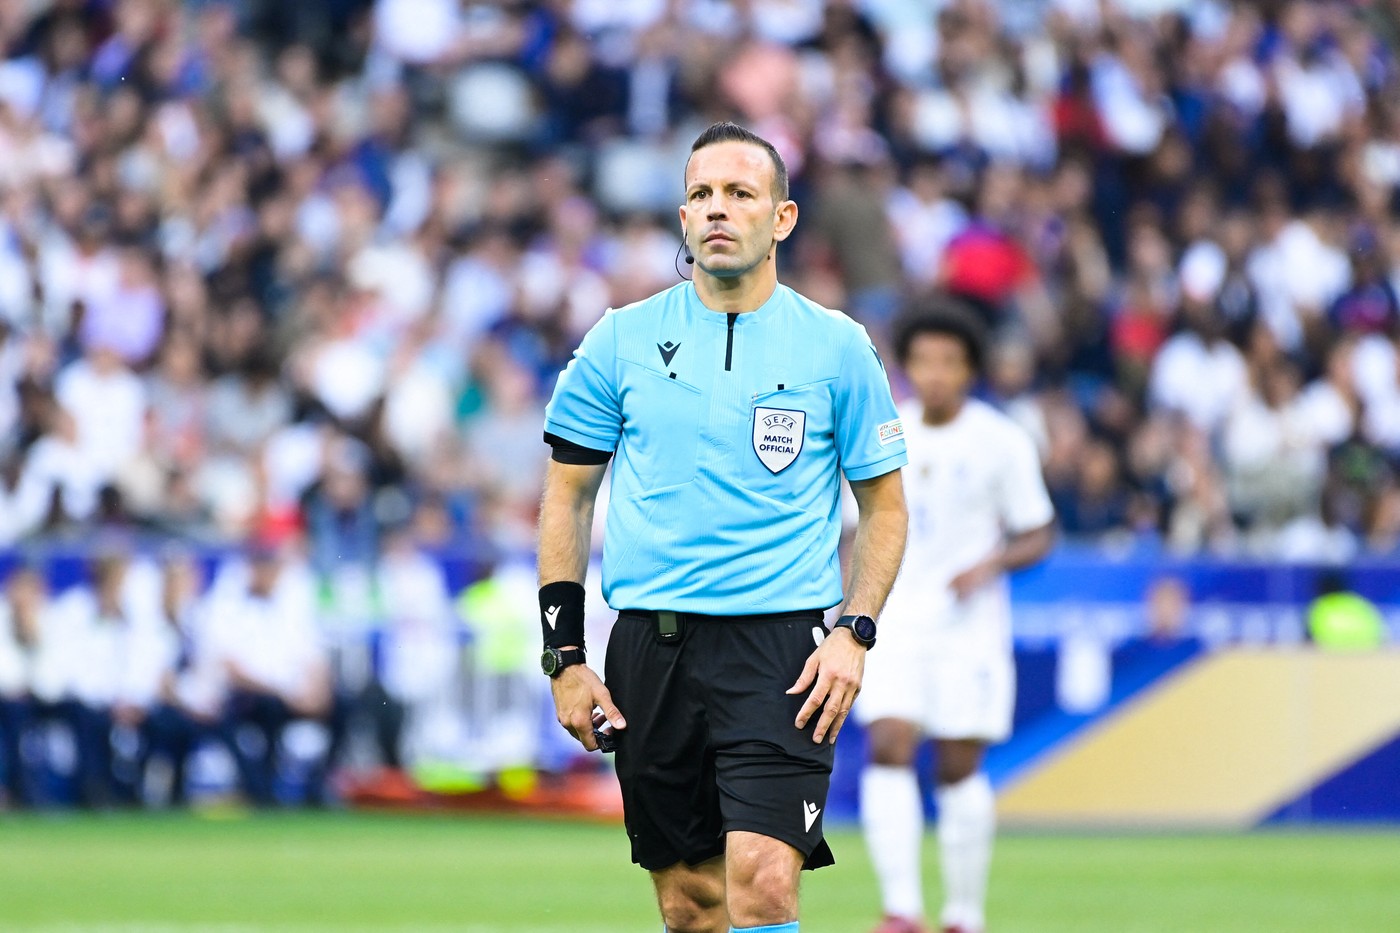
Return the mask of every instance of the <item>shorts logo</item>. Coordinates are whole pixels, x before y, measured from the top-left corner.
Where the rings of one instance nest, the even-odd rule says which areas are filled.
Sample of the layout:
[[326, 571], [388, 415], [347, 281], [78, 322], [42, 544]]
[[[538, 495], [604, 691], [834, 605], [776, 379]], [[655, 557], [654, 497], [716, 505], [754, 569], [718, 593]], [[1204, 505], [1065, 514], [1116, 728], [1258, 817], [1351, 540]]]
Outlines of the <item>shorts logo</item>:
[[755, 451], [763, 465], [772, 473], [777, 474], [792, 464], [802, 450], [805, 438], [805, 411], [755, 407], [752, 442]]
[[879, 425], [877, 429], [879, 445], [884, 446], [903, 439], [904, 431], [901, 419], [895, 419]]
[[804, 832], [810, 832], [814, 823], [822, 809], [817, 807], [813, 803], [804, 800], [804, 817], [805, 827]]

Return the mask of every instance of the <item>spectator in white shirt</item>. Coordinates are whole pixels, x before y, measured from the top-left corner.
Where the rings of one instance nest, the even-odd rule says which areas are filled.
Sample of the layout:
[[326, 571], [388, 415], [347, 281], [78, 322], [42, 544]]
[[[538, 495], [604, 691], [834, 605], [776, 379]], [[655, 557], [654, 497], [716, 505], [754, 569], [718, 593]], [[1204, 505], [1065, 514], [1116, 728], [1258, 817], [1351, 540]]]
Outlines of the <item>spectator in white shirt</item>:
[[1247, 376], [1245, 362], [1239, 350], [1224, 338], [1223, 320], [1208, 306], [1187, 302], [1182, 307], [1182, 329], [1164, 344], [1153, 361], [1150, 377], [1149, 394], [1154, 408], [1184, 414], [1193, 427], [1212, 435], [1245, 392]]
[[223, 680], [212, 664], [200, 624], [199, 599], [202, 583], [201, 569], [192, 555], [181, 551], [168, 553], [163, 561], [156, 624], [143, 627], [130, 659], [124, 703], [119, 715], [140, 727], [141, 739], [136, 771], [144, 786], [152, 758], [165, 758], [170, 766], [168, 802], [179, 805], [186, 800], [185, 765], [202, 739], [215, 737], [223, 700]]
[[120, 554], [103, 554], [93, 562], [92, 585], [71, 588], [50, 602], [42, 575], [32, 569], [20, 570], [11, 580], [5, 620], [0, 620], [0, 677], [8, 762], [16, 783], [12, 788], [21, 801], [32, 801], [38, 783], [35, 757], [21, 754], [34, 724], [56, 721], [71, 733], [75, 755], [73, 794], [81, 805], [95, 807], [111, 805], [130, 793], [130, 787], [119, 786], [114, 775], [111, 737], [113, 707], [119, 695], [133, 626], [133, 602], [125, 591], [129, 560]]
[[[295, 719], [318, 721], [330, 727], [334, 708], [328, 656], [314, 627], [314, 592], [285, 571], [286, 559], [278, 544], [260, 539], [250, 547], [244, 578], [216, 587], [207, 610], [209, 649], [228, 687], [220, 730], [237, 763], [245, 795], [256, 805], [273, 805], [280, 741], [287, 726]], [[308, 793], [318, 802], [324, 791], [324, 767], [312, 778]]]
[[26, 455], [11, 502], [12, 536], [17, 538], [65, 524], [87, 521], [95, 512], [102, 483], [100, 474], [84, 454], [80, 445], [76, 420], [68, 410], [47, 399], [45, 403], [45, 433], [36, 440]]
[[145, 435], [146, 389], [141, 380], [128, 369], [115, 349], [99, 343], [91, 346], [86, 356], [64, 368], [55, 379], [55, 393], [59, 402], [76, 420], [78, 442], [84, 456], [104, 482], [112, 479], [120, 468], [140, 450]]
[[414, 707], [440, 695], [453, 676], [456, 617], [442, 564], [424, 552], [410, 526], [394, 528], [385, 537], [383, 553], [377, 568], [378, 589], [384, 612], [380, 662], [371, 683], [359, 699], [357, 712], [371, 720], [382, 763], [391, 770], [403, 768], [402, 738], [406, 722]]
[[905, 275], [916, 287], [929, 288], [936, 283], [942, 264], [943, 253], [949, 242], [969, 224], [966, 210], [955, 200], [947, 195], [943, 168], [935, 161], [923, 160], [910, 167], [907, 186], [897, 188], [889, 197], [886, 208], [898, 246]]
[[59, 692], [55, 682], [62, 675], [55, 662], [60, 661], [52, 633], [52, 608], [43, 574], [35, 568], [21, 567], [13, 572], [7, 582], [4, 602], [0, 602], [0, 772], [7, 801], [11, 806], [24, 807], [38, 802], [35, 775], [24, 759], [25, 736], [34, 718], [39, 696], [55, 696]]
[[1223, 463], [1232, 512], [1249, 527], [1267, 536], [1297, 516], [1315, 513], [1326, 468], [1326, 438], [1300, 402], [1300, 380], [1296, 365], [1282, 357], [1261, 367], [1251, 391], [1229, 415], [1222, 432]]

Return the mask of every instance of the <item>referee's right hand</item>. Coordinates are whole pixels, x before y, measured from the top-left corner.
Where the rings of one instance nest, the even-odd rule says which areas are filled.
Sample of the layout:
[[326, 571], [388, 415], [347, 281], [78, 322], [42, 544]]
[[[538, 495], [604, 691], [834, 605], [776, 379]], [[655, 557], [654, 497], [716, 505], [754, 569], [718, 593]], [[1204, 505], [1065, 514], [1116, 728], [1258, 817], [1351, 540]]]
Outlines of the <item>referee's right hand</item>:
[[596, 673], [585, 664], [574, 664], [562, 671], [551, 683], [557, 721], [589, 751], [596, 751], [598, 747], [593, 732], [595, 725], [593, 717], [594, 709], [599, 708], [614, 730], [626, 729], [626, 721], [615, 705], [608, 690]]

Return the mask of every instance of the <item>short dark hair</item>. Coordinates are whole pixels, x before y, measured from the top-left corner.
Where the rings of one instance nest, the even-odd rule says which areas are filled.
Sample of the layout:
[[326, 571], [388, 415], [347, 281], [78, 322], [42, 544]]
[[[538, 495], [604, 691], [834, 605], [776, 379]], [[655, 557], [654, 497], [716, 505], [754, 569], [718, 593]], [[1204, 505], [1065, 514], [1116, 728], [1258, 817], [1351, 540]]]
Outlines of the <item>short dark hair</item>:
[[951, 336], [962, 343], [969, 363], [974, 372], [981, 373], [983, 369], [986, 339], [986, 328], [981, 320], [967, 304], [953, 297], [939, 294], [916, 300], [907, 306], [896, 321], [894, 327], [894, 340], [897, 359], [901, 366], [907, 363], [914, 340], [924, 334]]
[[696, 138], [690, 150], [692, 155], [701, 149], [716, 144], [728, 142], [740, 142], [760, 147], [766, 151], [774, 166], [773, 194], [775, 203], [787, 200], [789, 195], [789, 178], [787, 168], [784, 161], [773, 144], [744, 127], [730, 121], [722, 121], [711, 124]]

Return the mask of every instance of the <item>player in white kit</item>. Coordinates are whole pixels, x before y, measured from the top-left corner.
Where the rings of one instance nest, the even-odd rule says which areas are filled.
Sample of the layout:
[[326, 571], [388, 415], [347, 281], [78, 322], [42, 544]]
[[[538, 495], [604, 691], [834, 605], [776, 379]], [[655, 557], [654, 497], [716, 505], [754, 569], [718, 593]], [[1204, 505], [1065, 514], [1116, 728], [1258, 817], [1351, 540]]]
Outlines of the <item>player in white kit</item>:
[[920, 855], [924, 814], [913, 760], [925, 737], [936, 741], [938, 829], [945, 897], [940, 923], [945, 933], [981, 933], [995, 821], [993, 789], [981, 768], [986, 746], [1009, 736], [1015, 697], [1007, 572], [1040, 562], [1053, 544], [1053, 512], [1033, 442], [1025, 431], [991, 406], [967, 396], [983, 361], [980, 323], [959, 305], [945, 300], [916, 307], [901, 319], [894, 334], [898, 359], [918, 397], [901, 407], [909, 458], [904, 480], [909, 516], [908, 544], [902, 570], [881, 619], [879, 652], [870, 652], [855, 715], [868, 731], [871, 758], [861, 776], [860, 806], [863, 829], [881, 887], [885, 918], [875, 933], [924, 933]]

